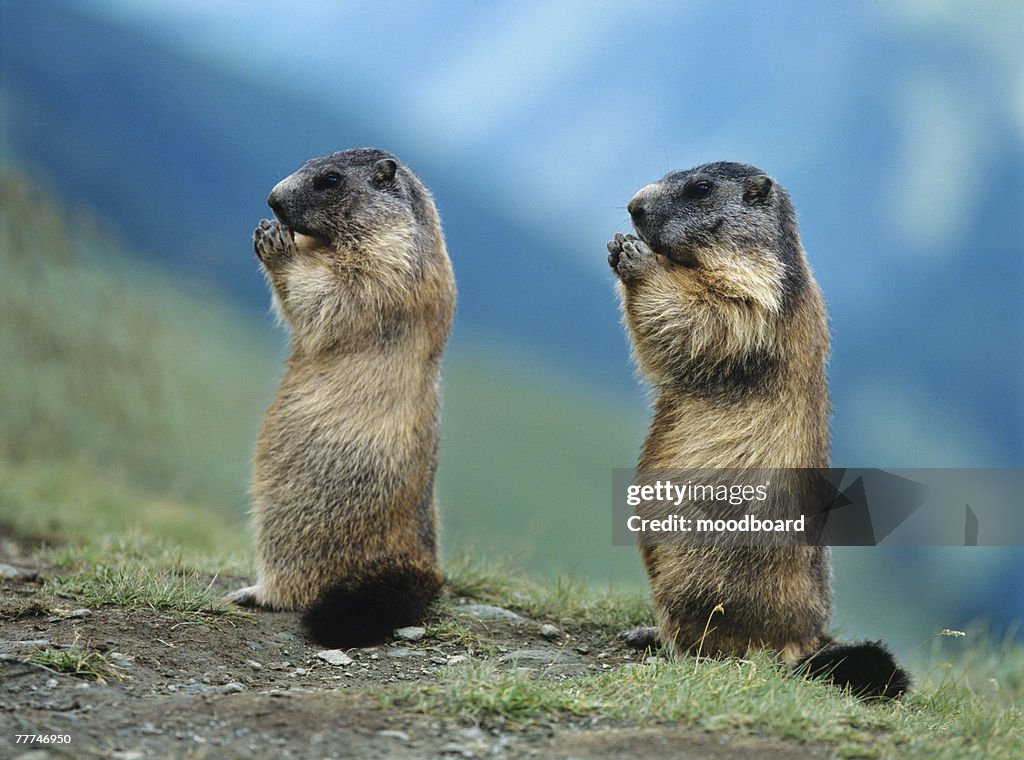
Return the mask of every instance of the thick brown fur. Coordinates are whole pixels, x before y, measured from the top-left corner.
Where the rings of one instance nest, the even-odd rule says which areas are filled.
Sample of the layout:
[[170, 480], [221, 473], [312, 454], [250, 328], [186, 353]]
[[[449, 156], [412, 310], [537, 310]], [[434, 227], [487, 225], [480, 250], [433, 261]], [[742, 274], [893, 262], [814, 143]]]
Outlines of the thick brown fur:
[[[656, 393], [653, 420], [637, 466], [642, 471], [689, 468], [828, 468], [830, 400], [826, 376], [829, 336], [825, 305], [800, 243], [793, 206], [783, 188], [753, 166], [723, 162], [674, 173], [640, 190], [628, 206], [638, 236], [617, 234], [607, 247], [636, 361]], [[739, 657], [751, 649], [770, 649], [794, 666], [832, 644], [827, 629], [831, 613], [831, 561], [828, 547], [728, 548], [641, 546], [641, 554], [649, 578], [657, 622], [657, 639], [672, 651]], [[638, 645], [653, 640], [648, 631], [631, 634]]]
[[261, 221], [254, 234], [254, 249], [271, 286], [275, 310], [291, 331], [291, 350], [286, 372], [264, 420], [256, 447], [252, 492], [257, 554], [257, 584], [228, 595], [235, 602], [277, 609], [303, 609], [308, 632], [317, 642], [338, 646], [366, 645], [385, 638], [395, 627], [417, 622], [444, 583], [438, 562], [437, 518], [434, 491], [439, 435], [439, 390], [442, 354], [454, 314], [455, 284], [436, 209], [429, 193], [414, 174], [392, 155], [373, 148], [339, 152], [309, 161], [275, 187], [267, 200], [278, 219]]

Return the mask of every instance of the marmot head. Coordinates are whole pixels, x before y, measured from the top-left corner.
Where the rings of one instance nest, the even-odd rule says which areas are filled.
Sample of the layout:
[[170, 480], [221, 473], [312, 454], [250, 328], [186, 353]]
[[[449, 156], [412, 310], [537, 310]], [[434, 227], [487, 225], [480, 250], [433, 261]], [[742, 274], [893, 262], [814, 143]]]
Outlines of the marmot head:
[[311, 245], [348, 250], [357, 250], [378, 247], [383, 234], [405, 231], [410, 239], [416, 239], [415, 231], [428, 231], [438, 227], [438, 218], [430, 194], [415, 175], [393, 155], [374, 147], [337, 152], [307, 161], [295, 172], [277, 184], [268, 197], [268, 203], [278, 220], [294, 233], [312, 238]]
[[768, 175], [753, 166], [730, 162], [716, 162], [669, 174], [660, 180], [641, 189], [627, 205], [637, 235], [656, 253], [678, 266], [704, 270], [722, 277], [730, 276], [761, 285], [771, 285], [779, 294], [779, 304], [796, 294], [805, 284], [806, 268], [797, 228], [795, 211], [786, 191]]

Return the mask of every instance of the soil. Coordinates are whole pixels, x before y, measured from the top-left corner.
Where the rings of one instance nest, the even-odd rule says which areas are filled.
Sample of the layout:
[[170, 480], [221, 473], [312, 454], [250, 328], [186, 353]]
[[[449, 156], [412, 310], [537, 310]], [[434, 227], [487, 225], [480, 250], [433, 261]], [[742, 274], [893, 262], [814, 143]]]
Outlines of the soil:
[[[423, 713], [387, 700], [404, 685], [435, 681], [443, 669], [491, 659], [501, 668], [528, 667], [552, 679], [626, 666], [644, 659], [604, 632], [555, 630], [550, 622], [534, 620], [465, 599], [450, 599], [457, 619], [482, 638], [473, 645], [433, 637], [416, 639], [418, 631], [382, 646], [332, 655], [344, 664], [330, 664], [301, 636], [296, 613], [257, 612], [239, 619], [193, 617], [177, 612], [104, 606], [88, 609], [40, 590], [45, 579], [56, 571], [24, 557], [1, 559], [0, 592], [0, 758], [247, 758], [581, 758], [668, 757], [770, 760], [830, 756], [829, 749], [771, 737], [706, 732], [683, 724], [629, 725], [602, 718], [569, 716], [520, 726], [497, 717], [479, 723]], [[77, 649], [100, 652], [117, 667], [117, 675], [102, 683], [48, 669], [27, 660], [35, 651]], [[18, 743], [16, 736], [26, 734], [69, 737], [67, 744]], [[225, 590], [243, 585], [243, 579], [222, 579]]]

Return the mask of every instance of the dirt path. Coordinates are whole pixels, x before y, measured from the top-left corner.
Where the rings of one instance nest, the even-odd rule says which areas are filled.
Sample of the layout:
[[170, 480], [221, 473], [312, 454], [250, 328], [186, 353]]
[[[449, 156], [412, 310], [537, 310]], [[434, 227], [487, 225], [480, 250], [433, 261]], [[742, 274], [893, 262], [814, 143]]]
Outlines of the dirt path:
[[[753, 758], [828, 757], [828, 749], [765, 737], [709, 733], [684, 725], [622, 725], [598, 718], [566, 717], [547, 723], [513, 726], [499, 717], [478, 725], [386, 703], [402, 686], [435, 680], [443, 669], [489, 660], [503, 667], [528, 667], [555, 679], [624, 666], [641, 658], [605, 636], [559, 630], [503, 609], [454, 598], [451, 619], [472, 636], [420, 636], [420, 630], [384, 646], [325, 656], [337, 660], [331, 665], [301, 638], [295, 614], [261, 612], [237, 619], [200, 620], [177, 613], [113, 607], [80, 610], [74, 601], [39, 592], [49, 568], [20, 565], [18, 574], [0, 581], [0, 757], [216, 758], [491, 757], [617, 758], [622, 757]], [[57, 672], [26, 661], [41, 650], [97, 651], [118, 669], [104, 684]], [[43, 746], [15, 743], [17, 734], [68, 735], [71, 744]]]

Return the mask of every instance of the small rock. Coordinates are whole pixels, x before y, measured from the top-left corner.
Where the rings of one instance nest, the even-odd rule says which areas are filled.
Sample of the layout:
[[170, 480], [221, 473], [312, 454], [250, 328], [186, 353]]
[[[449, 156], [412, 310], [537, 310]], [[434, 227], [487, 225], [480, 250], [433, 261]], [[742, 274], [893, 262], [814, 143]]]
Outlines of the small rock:
[[469, 657], [465, 655], [453, 655], [447, 659], [447, 665], [455, 665], [465, 663], [469, 661]]
[[230, 682], [221, 687], [222, 693], [240, 693], [244, 691], [245, 687], [241, 683], [237, 682]]
[[451, 742], [442, 746], [440, 749], [440, 754], [456, 754], [463, 757], [472, 758], [474, 755], [473, 751], [466, 747], [457, 743]]
[[392, 738], [402, 742], [407, 743], [411, 741], [411, 737], [406, 732], [398, 730], [381, 730], [376, 732], [376, 735], [383, 738]]
[[331, 650], [324, 650], [317, 652], [315, 656], [333, 666], [343, 666], [351, 664], [353, 661], [351, 657], [341, 650], [337, 649]]
[[425, 627], [413, 626], [396, 629], [394, 633], [395, 638], [407, 641], [418, 641], [424, 638], [426, 631]]
[[389, 657], [395, 658], [426, 657], [428, 653], [418, 650], [414, 650], [401, 647], [390, 647], [385, 650], [385, 654]]
[[652, 656], [654, 655], [646, 657], [643, 664], [648, 665], [655, 665], [664, 662], [664, 659], [658, 656]]
[[559, 628], [552, 624], [548, 623], [541, 626], [539, 630], [540, 636], [547, 639], [557, 639], [561, 634]]
[[245, 643], [248, 648], [254, 651], [258, 651], [264, 649], [264, 646], [258, 642], [252, 641], [246, 641]]
[[255, 670], [262, 670], [264, 666], [260, 662], [253, 660], [247, 660], [246, 663], [248, 666]]
[[209, 684], [195, 683], [185, 685], [184, 690], [186, 693], [199, 694], [214, 693], [219, 690], [215, 687]]
[[92, 612], [86, 608], [80, 608], [72, 611], [66, 616], [69, 618], [85, 618], [91, 616]]
[[585, 643], [580, 643], [575, 647], [575, 651], [581, 654], [589, 654], [591, 648]]
[[578, 660], [575, 656], [561, 650], [550, 648], [538, 648], [514, 650], [497, 658], [499, 663], [520, 663], [563, 664]]
[[455, 608], [455, 613], [470, 616], [482, 621], [506, 621], [519, 623], [524, 622], [524, 618], [513, 611], [500, 607], [490, 605], [470, 604]]
[[0, 564], [0, 578], [5, 579], [34, 580], [37, 576], [37, 572], [16, 567], [8, 564]]

